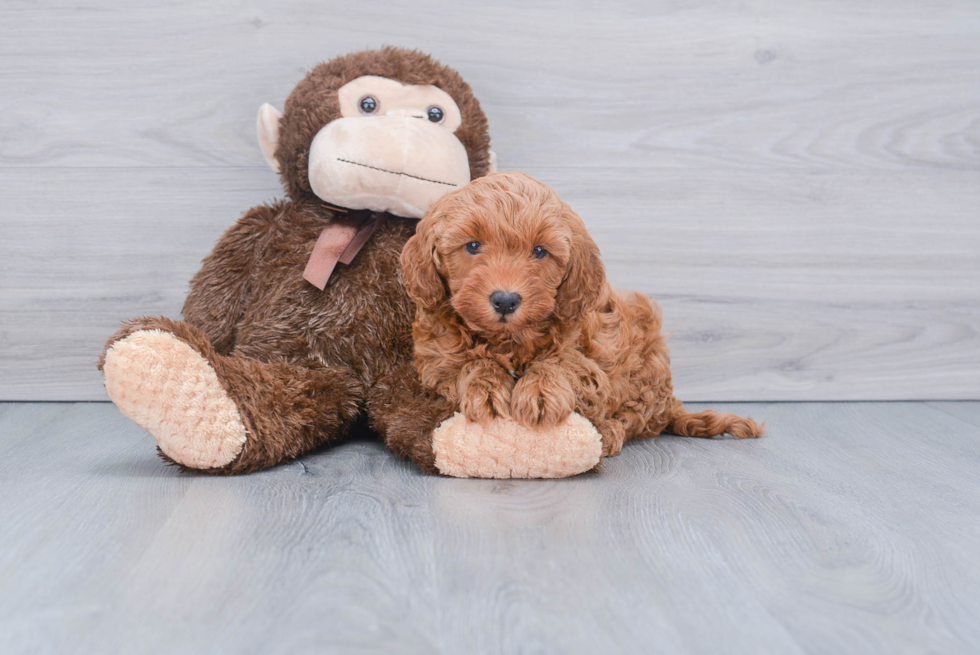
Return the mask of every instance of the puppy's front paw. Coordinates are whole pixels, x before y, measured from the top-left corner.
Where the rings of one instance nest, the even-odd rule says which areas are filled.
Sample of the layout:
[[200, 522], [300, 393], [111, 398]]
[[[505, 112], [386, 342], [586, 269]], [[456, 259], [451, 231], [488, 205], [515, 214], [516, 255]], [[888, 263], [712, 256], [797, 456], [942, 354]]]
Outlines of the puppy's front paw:
[[608, 420], [597, 424], [596, 428], [599, 432], [601, 436], [602, 448], [602, 456], [607, 457], [618, 455], [621, 451], [625, 442], [625, 429], [623, 423], [617, 420]]
[[575, 409], [575, 395], [570, 381], [550, 366], [548, 369], [530, 370], [518, 381], [513, 390], [510, 403], [511, 415], [520, 424], [531, 427], [538, 426], [551, 427], [567, 419]]
[[494, 380], [472, 380], [460, 390], [460, 411], [468, 420], [480, 423], [486, 423], [497, 418], [508, 416], [510, 387], [497, 385]]

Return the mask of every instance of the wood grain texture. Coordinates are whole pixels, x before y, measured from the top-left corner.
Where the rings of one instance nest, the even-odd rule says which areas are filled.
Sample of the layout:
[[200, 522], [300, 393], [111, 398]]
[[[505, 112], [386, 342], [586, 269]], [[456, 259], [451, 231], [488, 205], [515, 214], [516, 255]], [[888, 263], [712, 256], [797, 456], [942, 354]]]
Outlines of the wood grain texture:
[[940, 5], [761, 0], [733, 5], [627, 2], [612, 6], [581, 3], [461, 5], [432, 0], [395, 13], [387, 3], [121, 3], [113, 0], [81, 6], [56, 2], [7, 2], [0, 15], [0, 399], [104, 399], [94, 364], [102, 342], [122, 320], [143, 314], [177, 315], [189, 278], [218, 235], [248, 207], [281, 194], [254, 141], [254, 114], [263, 101], [279, 105], [308, 67], [342, 52], [388, 44], [423, 48], [461, 70], [482, 100], [503, 168], [525, 170], [551, 184], [583, 215], [601, 245], [614, 284], [646, 291], [662, 302], [672, 343], [678, 393], [692, 400], [980, 399], [980, 6], [970, 0], [951, 0]]
[[[924, 403], [737, 404], [725, 407], [766, 421], [771, 434], [756, 442], [667, 438], [630, 444], [599, 473], [561, 481], [481, 481], [427, 477], [373, 441], [355, 441], [275, 469], [243, 477], [213, 478], [182, 474], [154, 457], [151, 438], [107, 404], [14, 404], [0, 404], [0, 649], [6, 654], [139, 652], [586, 653], [970, 653], [980, 641], [980, 520], [980, 428]], [[980, 403], [957, 404], [979, 414]]]

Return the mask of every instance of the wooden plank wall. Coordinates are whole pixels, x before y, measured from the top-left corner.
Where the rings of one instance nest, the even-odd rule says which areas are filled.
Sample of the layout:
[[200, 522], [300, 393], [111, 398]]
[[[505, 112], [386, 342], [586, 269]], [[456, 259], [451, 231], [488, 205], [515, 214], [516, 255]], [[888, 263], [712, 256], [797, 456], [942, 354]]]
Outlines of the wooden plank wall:
[[123, 319], [143, 314], [178, 315], [188, 280], [219, 234], [248, 207], [280, 195], [278, 181], [262, 162], [254, 137], [254, 117], [261, 102], [281, 103], [309, 66], [340, 53], [388, 44], [422, 48], [463, 72], [483, 102], [502, 169], [523, 169], [555, 187], [586, 219], [602, 249], [614, 284], [643, 290], [661, 300], [671, 338], [678, 393], [690, 400], [943, 399], [980, 398], [980, 5], [974, 0], [873, 2], [752, 0], [735, 4], [681, 1], [455, 3], [447, 0], [396, 2], [62, 2], [6, 0], [0, 8], [0, 399], [105, 399], [95, 362], [103, 341]]

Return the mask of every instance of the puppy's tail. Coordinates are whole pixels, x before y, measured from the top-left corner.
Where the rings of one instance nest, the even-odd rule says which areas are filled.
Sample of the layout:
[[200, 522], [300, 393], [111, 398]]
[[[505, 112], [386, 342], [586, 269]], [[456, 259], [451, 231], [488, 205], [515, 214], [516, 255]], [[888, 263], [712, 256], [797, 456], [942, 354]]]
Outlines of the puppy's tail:
[[727, 433], [740, 439], [761, 437], [764, 433], [766, 427], [757, 423], [750, 418], [745, 418], [729, 413], [725, 413], [709, 410], [693, 413], [686, 410], [680, 400], [674, 398], [672, 402], [670, 421], [663, 432], [680, 436], [701, 437], [711, 437]]

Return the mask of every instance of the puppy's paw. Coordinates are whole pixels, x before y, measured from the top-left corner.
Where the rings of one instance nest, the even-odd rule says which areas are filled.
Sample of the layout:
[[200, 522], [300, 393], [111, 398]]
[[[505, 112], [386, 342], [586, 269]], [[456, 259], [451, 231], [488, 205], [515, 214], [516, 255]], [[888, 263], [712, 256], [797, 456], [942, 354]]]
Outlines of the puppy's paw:
[[480, 423], [486, 423], [495, 419], [509, 416], [509, 405], [510, 387], [497, 384], [495, 380], [480, 379], [482, 380], [471, 380], [460, 389], [460, 411], [468, 420]]
[[554, 367], [539, 367], [530, 369], [516, 384], [512, 393], [510, 404], [511, 415], [518, 423], [530, 427], [539, 426], [552, 427], [568, 418], [575, 409], [575, 393], [569, 380]]
[[618, 455], [621, 451], [625, 442], [625, 429], [623, 423], [617, 420], [609, 420], [598, 423], [596, 427], [601, 436], [603, 457], [609, 457]]
[[467, 363], [461, 371], [454, 394], [459, 403], [460, 412], [470, 421], [484, 423], [499, 418], [509, 418], [510, 399], [514, 381], [501, 367], [491, 360], [477, 359]]

